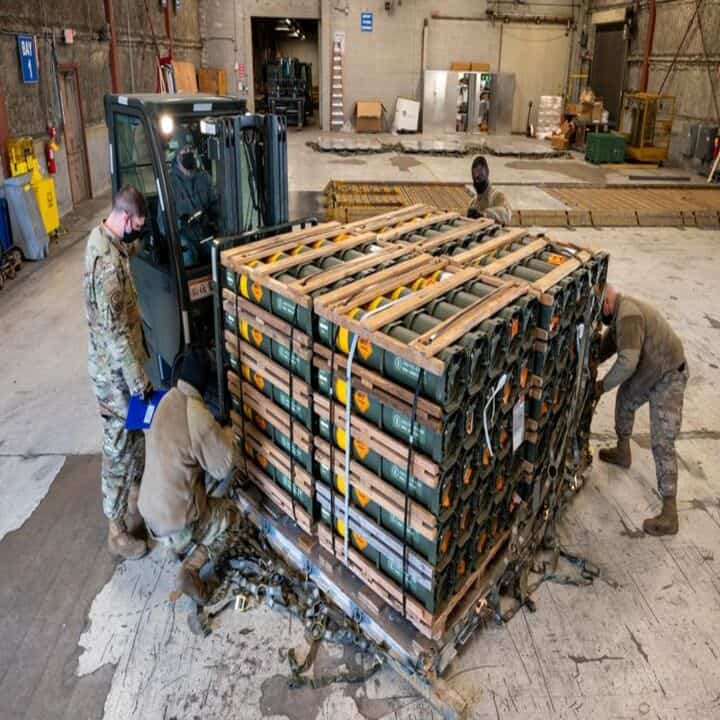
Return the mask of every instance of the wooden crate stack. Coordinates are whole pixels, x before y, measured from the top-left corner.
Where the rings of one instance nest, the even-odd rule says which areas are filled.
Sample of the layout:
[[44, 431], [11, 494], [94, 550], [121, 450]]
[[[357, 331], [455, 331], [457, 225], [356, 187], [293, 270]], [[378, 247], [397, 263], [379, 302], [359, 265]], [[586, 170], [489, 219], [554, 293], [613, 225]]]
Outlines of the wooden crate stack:
[[248, 478], [280, 508], [426, 636], [438, 637], [454, 611], [465, 604], [489, 563], [506, 545], [516, 508], [535, 494], [536, 504], [547, 494], [536, 489], [536, 479], [547, 475], [547, 463], [529, 451], [545, 441], [537, 408], [543, 406], [546, 388], [561, 389], [573, 380], [567, 344], [577, 341], [577, 325], [585, 319], [591, 334], [607, 266], [606, 257], [549, 241], [519, 229], [503, 229], [486, 219], [472, 220], [424, 206], [415, 206], [348, 224], [328, 223], [263, 240], [223, 253], [225, 342], [229, 360], [228, 383], [234, 402], [233, 423], [245, 449]]

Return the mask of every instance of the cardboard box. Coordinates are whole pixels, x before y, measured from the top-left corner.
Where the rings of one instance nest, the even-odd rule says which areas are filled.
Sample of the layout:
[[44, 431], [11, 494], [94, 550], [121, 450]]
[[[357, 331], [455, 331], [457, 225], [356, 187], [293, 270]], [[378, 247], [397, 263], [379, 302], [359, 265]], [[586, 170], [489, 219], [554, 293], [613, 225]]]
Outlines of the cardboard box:
[[602, 122], [602, 117], [604, 109], [602, 101], [595, 101], [592, 106], [591, 115], [592, 122]]
[[490, 63], [471, 62], [471, 71], [477, 72], [490, 73]]
[[456, 61], [452, 61], [450, 66], [450, 70], [455, 71], [471, 71], [471, 62]]
[[420, 106], [420, 102], [412, 100], [406, 98], [398, 97], [396, 103], [395, 114], [393, 124], [395, 129], [399, 131], [412, 132], [417, 132], [419, 122]]
[[356, 104], [356, 131], [363, 133], [371, 133], [382, 132], [383, 128], [383, 114], [386, 110], [380, 101], [358, 101]]
[[227, 76], [225, 70], [213, 68], [200, 68], [198, 71], [198, 88], [200, 92], [216, 95], [223, 96], [227, 95]]
[[175, 83], [178, 92], [186, 92], [197, 93], [198, 91], [196, 70], [194, 64], [189, 62], [179, 61], [172, 61], [175, 78]]

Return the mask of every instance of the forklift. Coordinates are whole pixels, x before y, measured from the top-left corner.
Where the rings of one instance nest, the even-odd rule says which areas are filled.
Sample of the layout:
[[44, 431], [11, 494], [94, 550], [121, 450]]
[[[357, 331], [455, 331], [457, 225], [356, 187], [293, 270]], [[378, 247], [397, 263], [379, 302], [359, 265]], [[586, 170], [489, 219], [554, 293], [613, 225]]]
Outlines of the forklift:
[[[173, 383], [178, 362], [187, 348], [200, 347], [210, 350], [217, 368], [217, 397], [206, 398], [220, 418], [228, 417], [223, 390], [219, 256], [224, 249], [316, 222], [314, 218], [288, 222], [287, 128], [284, 117], [248, 113], [245, 100], [204, 95], [141, 94], [104, 96], [108, 131], [112, 196], [128, 183], [136, 187], [145, 197], [148, 211], [140, 250], [130, 263], [141, 309], [144, 335], [149, 353], [148, 374], [155, 388], [169, 388]], [[194, 154], [192, 176], [179, 168], [179, 151]], [[203, 192], [191, 192], [197, 185]]]

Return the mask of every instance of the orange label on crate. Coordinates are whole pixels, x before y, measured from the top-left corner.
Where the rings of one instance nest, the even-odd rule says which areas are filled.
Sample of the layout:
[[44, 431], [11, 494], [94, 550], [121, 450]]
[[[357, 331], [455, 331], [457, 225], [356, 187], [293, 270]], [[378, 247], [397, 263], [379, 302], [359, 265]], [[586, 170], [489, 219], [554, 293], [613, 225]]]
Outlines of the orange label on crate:
[[452, 536], [452, 530], [446, 530], [441, 539], [440, 546], [442, 552], [446, 553], [451, 544]]
[[360, 550], [364, 550], [367, 548], [368, 544], [367, 540], [355, 531], [351, 531], [351, 537], [354, 543]]
[[250, 368], [246, 365], [242, 365], [241, 367], [241, 371], [243, 376], [247, 381], [251, 381], [251, 372]]
[[468, 467], [467, 469], [466, 467], [463, 477], [463, 484], [465, 485], [469, 485], [472, 478], [472, 467]]
[[464, 576], [466, 570], [466, 566], [464, 558], [462, 559], [461, 559], [457, 566], [457, 573], [460, 577]]
[[483, 532], [478, 539], [476, 547], [478, 553], [482, 553], [483, 550], [487, 542], [488, 538], [487, 532]]
[[266, 429], [267, 425], [265, 419], [257, 415], [255, 417], [255, 423], [259, 429], [260, 429], [264, 432]]
[[265, 457], [261, 455], [257, 455], [256, 457], [258, 462], [263, 469], [267, 468], [268, 462], [268, 461]]
[[353, 446], [356, 452], [360, 459], [364, 459], [368, 455], [369, 451], [369, 447], [365, 444], [357, 440], [353, 440]]
[[491, 455], [490, 453], [490, 449], [486, 447], [483, 452], [483, 456], [482, 459], [483, 466], [488, 466], [490, 463], [490, 459]]
[[265, 385], [265, 381], [263, 377], [256, 373], [255, 373], [253, 377], [254, 384], [255, 384], [258, 389], [262, 391], [263, 390]]
[[360, 391], [356, 391], [354, 394], [354, 399], [356, 407], [360, 410], [361, 413], [366, 413], [370, 406], [369, 396], [364, 392]]
[[371, 355], [373, 351], [373, 347], [370, 341], [365, 339], [359, 339], [357, 346], [357, 350], [360, 355], [364, 360], [368, 360]]
[[366, 494], [356, 489], [355, 490], [355, 498], [358, 503], [363, 507], [367, 506], [371, 498]]
[[254, 283], [253, 284], [251, 290], [253, 297], [258, 304], [262, 300], [263, 293], [262, 287]]
[[263, 341], [263, 337], [262, 333], [258, 330], [256, 329], [252, 329], [251, 333], [253, 340], [257, 346], [261, 345]]
[[450, 506], [450, 485], [448, 484], [444, 487], [441, 499], [441, 503], [442, 507], [446, 507], [446, 508]]
[[519, 318], [515, 318], [512, 322], [511, 327], [511, 338], [513, 338], [518, 334], [519, 328]]
[[509, 402], [511, 394], [511, 385], [509, 379], [506, 383], [503, 394], [503, 400], [506, 405]]
[[550, 329], [552, 331], [556, 329], [558, 327], [560, 319], [558, 315], [554, 315], [551, 320]]
[[499, 475], [496, 482], [496, 486], [495, 487], [496, 491], [500, 491], [503, 489], [504, 485], [504, 479], [502, 475]]
[[525, 366], [521, 372], [520, 379], [520, 387], [525, 388], [528, 380], [529, 374], [529, 369]]
[[553, 265], [560, 265], [566, 262], [567, 258], [561, 254], [553, 253], [548, 253], [546, 261], [547, 262]]

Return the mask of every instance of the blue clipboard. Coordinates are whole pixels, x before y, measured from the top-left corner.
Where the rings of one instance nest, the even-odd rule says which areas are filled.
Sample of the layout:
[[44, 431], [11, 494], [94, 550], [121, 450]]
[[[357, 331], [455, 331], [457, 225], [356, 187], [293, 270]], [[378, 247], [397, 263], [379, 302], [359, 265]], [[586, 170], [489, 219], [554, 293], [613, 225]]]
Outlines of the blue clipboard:
[[131, 396], [125, 426], [126, 430], [145, 430], [150, 428], [155, 412], [160, 401], [165, 394], [164, 390], [155, 390], [147, 401], [143, 400], [142, 396]]

